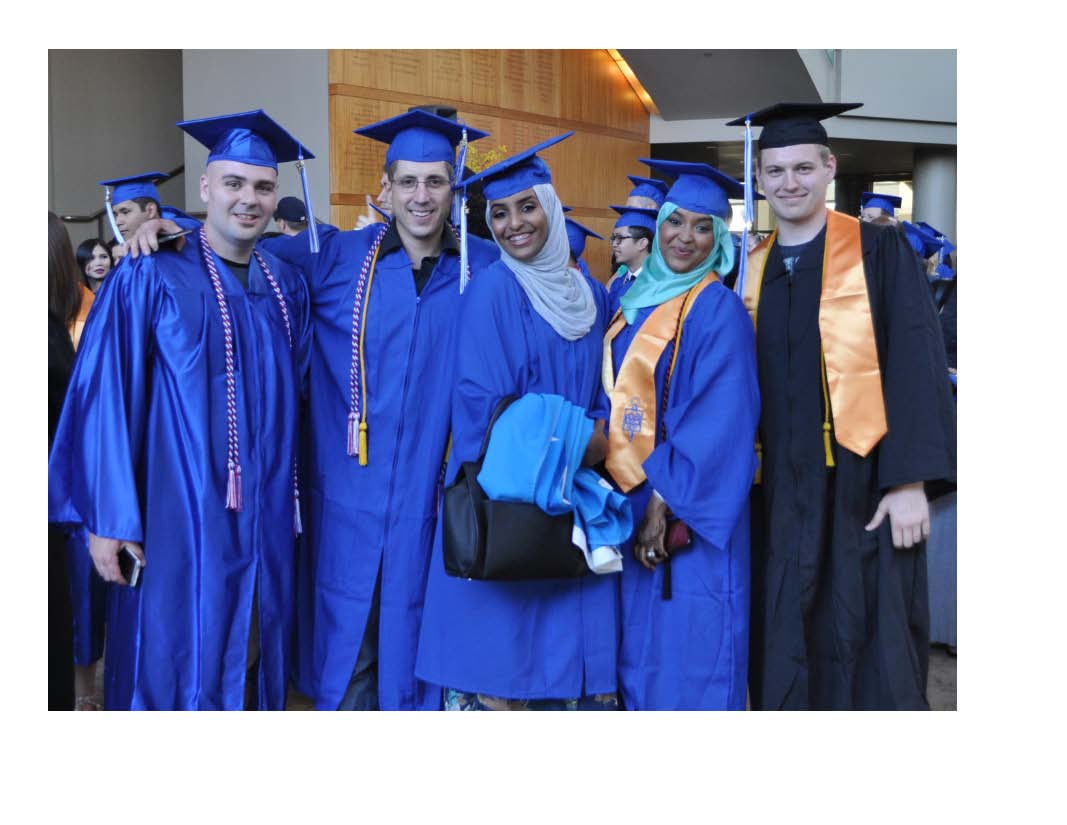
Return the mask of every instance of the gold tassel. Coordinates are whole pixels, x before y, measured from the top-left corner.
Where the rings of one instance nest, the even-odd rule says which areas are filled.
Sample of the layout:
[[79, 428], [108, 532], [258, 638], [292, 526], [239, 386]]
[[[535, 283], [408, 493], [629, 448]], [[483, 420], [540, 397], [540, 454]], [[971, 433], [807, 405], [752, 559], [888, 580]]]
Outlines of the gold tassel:
[[360, 466], [367, 466], [368, 462], [368, 447], [367, 424], [364, 420], [359, 425], [359, 462]]
[[824, 445], [826, 457], [826, 466], [831, 468], [835, 466], [831, 444], [831, 427], [830, 423], [824, 421], [823, 425]]
[[757, 440], [755, 443], [755, 448], [757, 461], [757, 465], [754, 478], [754, 485], [761, 485], [762, 481], [762, 448], [761, 443]]

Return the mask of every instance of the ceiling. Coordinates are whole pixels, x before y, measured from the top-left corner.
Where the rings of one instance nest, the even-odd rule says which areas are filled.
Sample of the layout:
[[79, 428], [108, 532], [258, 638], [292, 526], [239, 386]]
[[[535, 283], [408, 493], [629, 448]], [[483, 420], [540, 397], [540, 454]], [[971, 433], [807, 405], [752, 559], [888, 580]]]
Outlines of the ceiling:
[[[821, 98], [797, 50], [618, 50], [654, 101], [663, 120], [726, 119], [784, 100], [800, 102], [821, 102]], [[857, 175], [879, 180], [906, 180], [912, 177], [915, 150], [921, 146], [911, 142], [834, 139], [831, 146], [838, 159], [838, 175]], [[725, 142], [656, 143], [650, 148], [654, 158], [708, 163], [737, 178], [743, 177], [743, 140]]]
[[654, 101], [664, 120], [733, 118], [782, 100], [801, 102], [822, 102], [797, 49], [749, 50], [684, 50], [618, 50]]

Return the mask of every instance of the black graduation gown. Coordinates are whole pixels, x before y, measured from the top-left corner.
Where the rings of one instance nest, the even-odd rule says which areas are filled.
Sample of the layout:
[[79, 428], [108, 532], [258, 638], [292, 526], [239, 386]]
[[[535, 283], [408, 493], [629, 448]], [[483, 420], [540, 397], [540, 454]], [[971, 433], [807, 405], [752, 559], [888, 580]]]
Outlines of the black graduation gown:
[[754, 489], [752, 548], [753, 567], [750, 675], [751, 704], [755, 709], [924, 709], [929, 647], [929, 616], [925, 548], [894, 549], [888, 516], [877, 531], [864, 531], [883, 493], [898, 485], [918, 481], [955, 484], [955, 426], [941, 330], [926, 280], [908, 243], [888, 228], [861, 224], [863, 259], [874, 323], [889, 432], [865, 459], [833, 443], [836, 468], [825, 467], [818, 311], [825, 230], [803, 251], [790, 280], [776, 245], [769, 254], [760, 298], [757, 332], [758, 365], [762, 402], [760, 435], [763, 448], [762, 487]]

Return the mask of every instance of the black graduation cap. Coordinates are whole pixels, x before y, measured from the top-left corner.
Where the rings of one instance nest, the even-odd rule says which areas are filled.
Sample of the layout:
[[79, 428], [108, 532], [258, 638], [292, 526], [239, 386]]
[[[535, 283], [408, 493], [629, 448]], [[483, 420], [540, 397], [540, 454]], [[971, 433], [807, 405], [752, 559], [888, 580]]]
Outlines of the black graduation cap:
[[751, 120], [751, 125], [764, 127], [757, 142], [761, 150], [803, 144], [813, 144], [828, 145], [827, 133], [820, 121], [860, 107], [863, 103], [778, 103], [728, 122], [728, 126], [746, 126], [746, 120]]

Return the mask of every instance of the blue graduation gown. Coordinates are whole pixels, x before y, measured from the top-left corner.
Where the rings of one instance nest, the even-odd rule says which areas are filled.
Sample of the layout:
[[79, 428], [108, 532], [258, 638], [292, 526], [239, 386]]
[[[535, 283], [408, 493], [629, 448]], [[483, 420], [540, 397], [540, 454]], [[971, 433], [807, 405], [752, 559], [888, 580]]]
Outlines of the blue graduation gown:
[[[381, 573], [378, 651], [378, 696], [380, 709], [440, 709], [440, 688], [415, 679], [415, 658], [429, 556], [436, 520], [440, 477], [449, 433], [449, 401], [452, 389], [452, 362], [446, 355], [462, 297], [459, 293], [459, 255], [445, 250], [420, 295], [416, 295], [411, 261], [402, 247], [379, 257], [367, 307], [364, 352], [368, 397], [368, 466], [347, 454], [353, 304], [358, 276], [370, 246], [384, 226], [373, 225], [359, 231], [320, 230], [320, 254], [309, 255], [305, 236], [269, 239], [268, 247], [305, 269], [311, 296], [313, 335], [309, 385], [307, 517], [304, 521], [307, 572], [313, 604], [300, 606], [301, 621], [313, 610], [311, 628], [312, 687], [318, 709], [337, 709], [350, 680], [366, 626], [379, 568]], [[482, 269], [499, 256], [496, 245], [470, 236], [467, 244], [473, 285]]]
[[[589, 576], [568, 580], [498, 582], [465, 580], [447, 576], [443, 564], [441, 530], [437, 528], [430, 567], [416, 667], [418, 677], [449, 688], [513, 699], [569, 698], [615, 691], [618, 636], [618, 575]], [[461, 463], [476, 459], [491, 413], [506, 395], [533, 393], [556, 394], [598, 416], [604, 411], [594, 409], [600, 377], [603, 330], [606, 322], [606, 292], [593, 289], [599, 312], [590, 333], [573, 343], [563, 339], [536, 313], [512, 272], [499, 262], [471, 282], [461, 310], [455, 353], [456, 371], [452, 410], [453, 447], [445, 480], [452, 482]]]
[[88, 550], [88, 532], [83, 526], [69, 531], [66, 538], [67, 559], [69, 568], [74, 638], [74, 665], [85, 666], [92, 664], [102, 657], [104, 648], [105, 610], [108, 586], [96, 571]]
[[81, 524], [97, 535], [142, 543], [148, 561], [139, 588], [114, 587], [108, 611], [105, 699], [108, 709], [240, 709], [244, 705], [246, 664], [254, 591], [258, 589], [260, 648], [258, 691], [260, 709], [284, 708], [293, 592], [294, 542], [293, 466], [302, 365], [308, 338], [307, 292], [301, 278], [278, 260], [265, 255], [286, 301], [296, 351], [291, 351], [278, 301], [253, 257], [247, 291], [221, 261], [217, 264], [233, 322], [237, 418], [243, 486], [243, 510], [226, 511], [227, 465], [226, 373], [223, 328], [216, 299], [195, 234], [180, 253], [170, 249], [134, 261], [127, 257], [104, 283], [86, 327], [49, 462], [49, 521]]
[[[650, 571], [634, 559], [632, 538], [623, 549], [622, 600], [622, 642], [619, 670], [624, 706], [629, 709], [745, 709], [746, 699], [750, 579], [748, 495], [756, 467], [754, 439], [760, 411], [752, 325], [739, 298], [719, 283], [709, 285], [695, 301], [685, 322], [667, 402], [665, 442], [659, 427], [663, 401], [657, 409], [657, 446], [643, 464], [648, 480], [630, 492], [635, 530], [641, 524], [652, 489], [659, 491], [675, 515], [689, 526], [694, 544], [672, 556], [672, 599], [662, 599], [663, 564]], [[646, 307], [613, 339], [612, 354], [616, 376], [632, 339], [655, 307]], [[661, 399], [672, 347], [668, 345], [655, 370], [656, 399]]]

